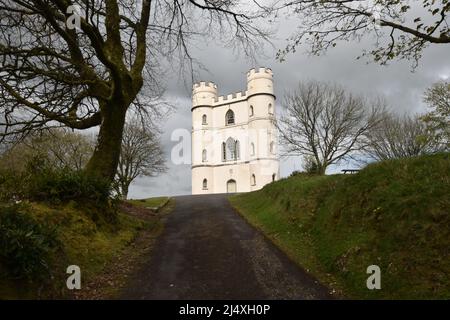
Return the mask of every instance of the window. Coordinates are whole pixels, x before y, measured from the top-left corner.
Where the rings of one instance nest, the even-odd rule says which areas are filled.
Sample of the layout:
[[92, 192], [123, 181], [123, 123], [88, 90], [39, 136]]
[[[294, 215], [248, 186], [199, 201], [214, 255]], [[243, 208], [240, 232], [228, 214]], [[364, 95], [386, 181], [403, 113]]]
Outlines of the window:
[[235, 160], [236, 158], [235, 140], [230, 137], [230, 138], [227, 139], [226, 144], [226, 160]]
[[270, 145], [270, 153], [274, 154], [274, 142], [271, 142]]
[[253, 106], [250, 106], [249, 115], [250, 117], [254, 115], [254, 110]]
[[205, 149], [203, 149], [202, 154], [202, 162], [206, 162], [207, 160], [207, 150]]
[[226, 161], [226, 144], [224, 141], [222, 144], [222, 161]]
[[254, 186], [256, 185], [256, 179], [255, 174], [252, 174], [251, 179], [251, 185]]
[[268, 107], [268, 111], [269, 115], [273, 115], [273, 107], [271, 103], [269, 103]]
[[226, 140], [226, 142], [222, 143], [222, 161], [231, 161], [235, 160], [240, 159], [240, 144], [238, 140], [235, 140], [231, 137]]
[[225, 121], [226, 125], [230, 125], [235, 123], [234, 112], [231, 110], [229, 110], [226, 112], [225, 119], [226, 117]]
[[205, 179], [207, 178], [203, 179], [203, 190], [207, 190], [207, 179]]
[[251, 148], [250, 153], [251, 151], [251, 156], [254, 156], [255, 154], [255, 147], [254, 143], [251, 143]]
[[207, 123], [207, 116], [204, 114], [202, 117], [202, 125], [206, 125]]
[[276, 175], [275, 172], [272, 176], [272, 182], [276, 180]]

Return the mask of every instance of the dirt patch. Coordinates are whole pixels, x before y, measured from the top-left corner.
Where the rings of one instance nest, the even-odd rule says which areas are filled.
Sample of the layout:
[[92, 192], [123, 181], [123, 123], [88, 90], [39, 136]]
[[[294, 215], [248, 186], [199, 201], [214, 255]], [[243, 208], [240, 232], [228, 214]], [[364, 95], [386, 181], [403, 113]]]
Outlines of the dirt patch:
[[159, 215], [156, 211], [148, 208], [133, 205], [127, 202], [122, 202], [120, 205], [120, 210], [125, 213], [133, 217], [141, 219], [146, 221], [151, 220], [152, 220]]

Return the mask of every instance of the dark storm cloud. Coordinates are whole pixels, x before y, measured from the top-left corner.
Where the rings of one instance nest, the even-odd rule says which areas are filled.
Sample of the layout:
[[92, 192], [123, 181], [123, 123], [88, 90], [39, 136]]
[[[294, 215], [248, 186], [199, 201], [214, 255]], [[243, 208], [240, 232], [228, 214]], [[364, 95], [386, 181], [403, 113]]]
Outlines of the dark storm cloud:
[[[367, 60], [355, 60], [363, 48], [370, 49], [373, 39], [367, 39], [361, 42], [341, 43], [322, 57], [311, 57], [298, 50], [296, 54], [287, 56], [287, 60], [282, 63], [275, 61], [276, 49], [266, 48], [267, 57], [258, 59], [258, 65], [273, 68], [277, 105], [281, 106], [283, 93], [296, 87], [298, 82], [312, 79], [339, 83], [356, 94], [383, 95], [393, 111], [400, 113], [417, 113], [426, 110], [421, 98], [424, 90], [434, 82], [450, 76], [450, 51], [448, 45], [433, 45], [426, 49], [418, 67], [412, 72], [410, 61], [393, 61], [389, 66], [382, 66], [372, 63], [367, 64]], [[175, 73], [167, 77], [168, 89], [166, 98], [176, 104], [176, 109], [163, 126], [163, 140], [169, 167], [168, 172], [156, 178], [141, 178], [131, 188], [131, 197], [145, 197], [161, 195], [189, 194], [191, 189], [190, 165], [173, 165], [170, 160], [170, 152], [175, 143], [169, 140], [173, 130], [179, 128], [191, 129], [191, 117], [190, 112], [191, 96], [190, 83], [186, 84], [180, 75]], [[244, 58], [234, 55], [232, 50], [213, 45], [205, 40], [205, 44], [197, 44], [198, 48], [191, 53], [208, 69], [208, 72], [200, 70], [195, 80], [209, 80], [217, 84], [220, 95], [246, 90], [246, 72], [255, 65]], [[286, 177], [291, 171], [302, 169], [297, 157], [293, 159], [283, 159], [281, 165], [281, 175]], [[278, 39], [285, 39], [290, 32], [294, 30], [296, 21], [290, 21], [284, 24], [277, 35]], [[283, 40], [275, 40], [274, 44], [276, 48], [282, 48], [287, 43]], [[339, 168], [331, 168], [331, 172], [336, 172]]]

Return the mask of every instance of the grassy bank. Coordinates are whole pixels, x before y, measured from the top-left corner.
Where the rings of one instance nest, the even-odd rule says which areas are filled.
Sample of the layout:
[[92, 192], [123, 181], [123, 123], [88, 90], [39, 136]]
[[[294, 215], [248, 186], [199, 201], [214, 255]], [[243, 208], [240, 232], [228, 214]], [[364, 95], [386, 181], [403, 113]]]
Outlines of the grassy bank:
[[[26, 277], [16, 278], [3, 270], [0, 262], [0, 299], [25, 298], [62, 298], [71, 296], [71, 292], [64, 287], [67, 278], [66, 269], [68, 265], [77, 265], [81, 268], [82, 286], [95, 281], [96, 277], [102, 277], [106, 267], [132, 244], [142, 230], [155, 229], [154, 225], [160, 222], [158, 217], [150, 217], [145, 219], [131, 215], [119, 210], [116, 221], [112, 224], [95, 218], [90, 210], [79, 206], [74, 202], [62, 205], [52, 205], [34, 202], [27, 202], [14, 209], [18, 214], [23, 216], [34, 225], [44, 227], [51, 231], [39, 232], [36, 242], [30, 243], [26, 237], [29, 232], [23, 236], [16, 236], [21, 246], [31, 250], [20, 249], [16, 251], [23, 256], [17, 258], [24, 266], [42, 263], [46, 266], [35, 270]], [[41, 251], [32, 251], [33, 247], [43, 247]], [[30, 260], [39, 253], [38, 261]], [[50, 243], [44, 247], [41, 242]], [[11, 225], [10, 230], [17, 232]], [[8, 270], [13, 270], [10, 265]]]
[[[413, 299], [450, 298], [450, 211], [450, 154], [441, 154], [402, 160], [388, 161], [370, 165], [355, 175], [310, 176], [298, 175], [269, 184], [260, 191], [230, 197], [231, 204], [251, 223], [261, 230], [296, 262], [344, 297], [355, 298]], [[366, 289], [366, 267], [373, 264], [380, 266], [382, 290], [372, 290]]]

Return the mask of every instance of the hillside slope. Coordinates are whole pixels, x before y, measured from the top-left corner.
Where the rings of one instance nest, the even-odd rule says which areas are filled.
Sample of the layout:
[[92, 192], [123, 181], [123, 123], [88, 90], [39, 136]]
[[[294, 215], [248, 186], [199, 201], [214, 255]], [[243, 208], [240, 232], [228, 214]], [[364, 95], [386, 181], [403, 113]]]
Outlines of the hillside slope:
[[[88, 299], [102, 295], [113, 295], [118, 288], [112, 287], [127, 277], [123, 270], [112, 270], [112, 274], [108, 277], [107, 272], [117, 259], [122, 258], [127, 268], [130, 260], [139, 253], [134, 241], [144, 233], [148, 242], [162, 231], [161, 215], [139, 207], [124, 203], [118, 207], [117, 219], [116, 223], [108, 223], [95, 217], [96, 211], [72, 202], [65, 204], [50, 204], [42, 202], [31, 202], [25, 201], [18, 205], [0, 204], [0, 299], [29, 299], [74, 298], [74, 294]], [[67, 274], [65, 269], [70, 265], [80, 266], [82, 290], [74, 291], [67, 290], [66, 285]], [[157, 198], [161, 201], [147, 201], [159, 206], [165, 198]], [[145, 251], [151, 245], [146, 243]]]
[[[382, 298], [389, 299], [412, 298], [450, 298], [450, 154], [439, 154], [408, 159], [387, 161], [369, 165], [365, 169], [354, 175], [311, 176], [299, 175], [272, 183], [259, 191], [230, 197], [231, 204], [251, 223], [261, 230], [294, 260], [308, 271], [335, 290], [342, 296], [352, 298]], [[366, 267], [374, 264], [381, 268], [381, 290], [368, 290], [366, 286]]]

